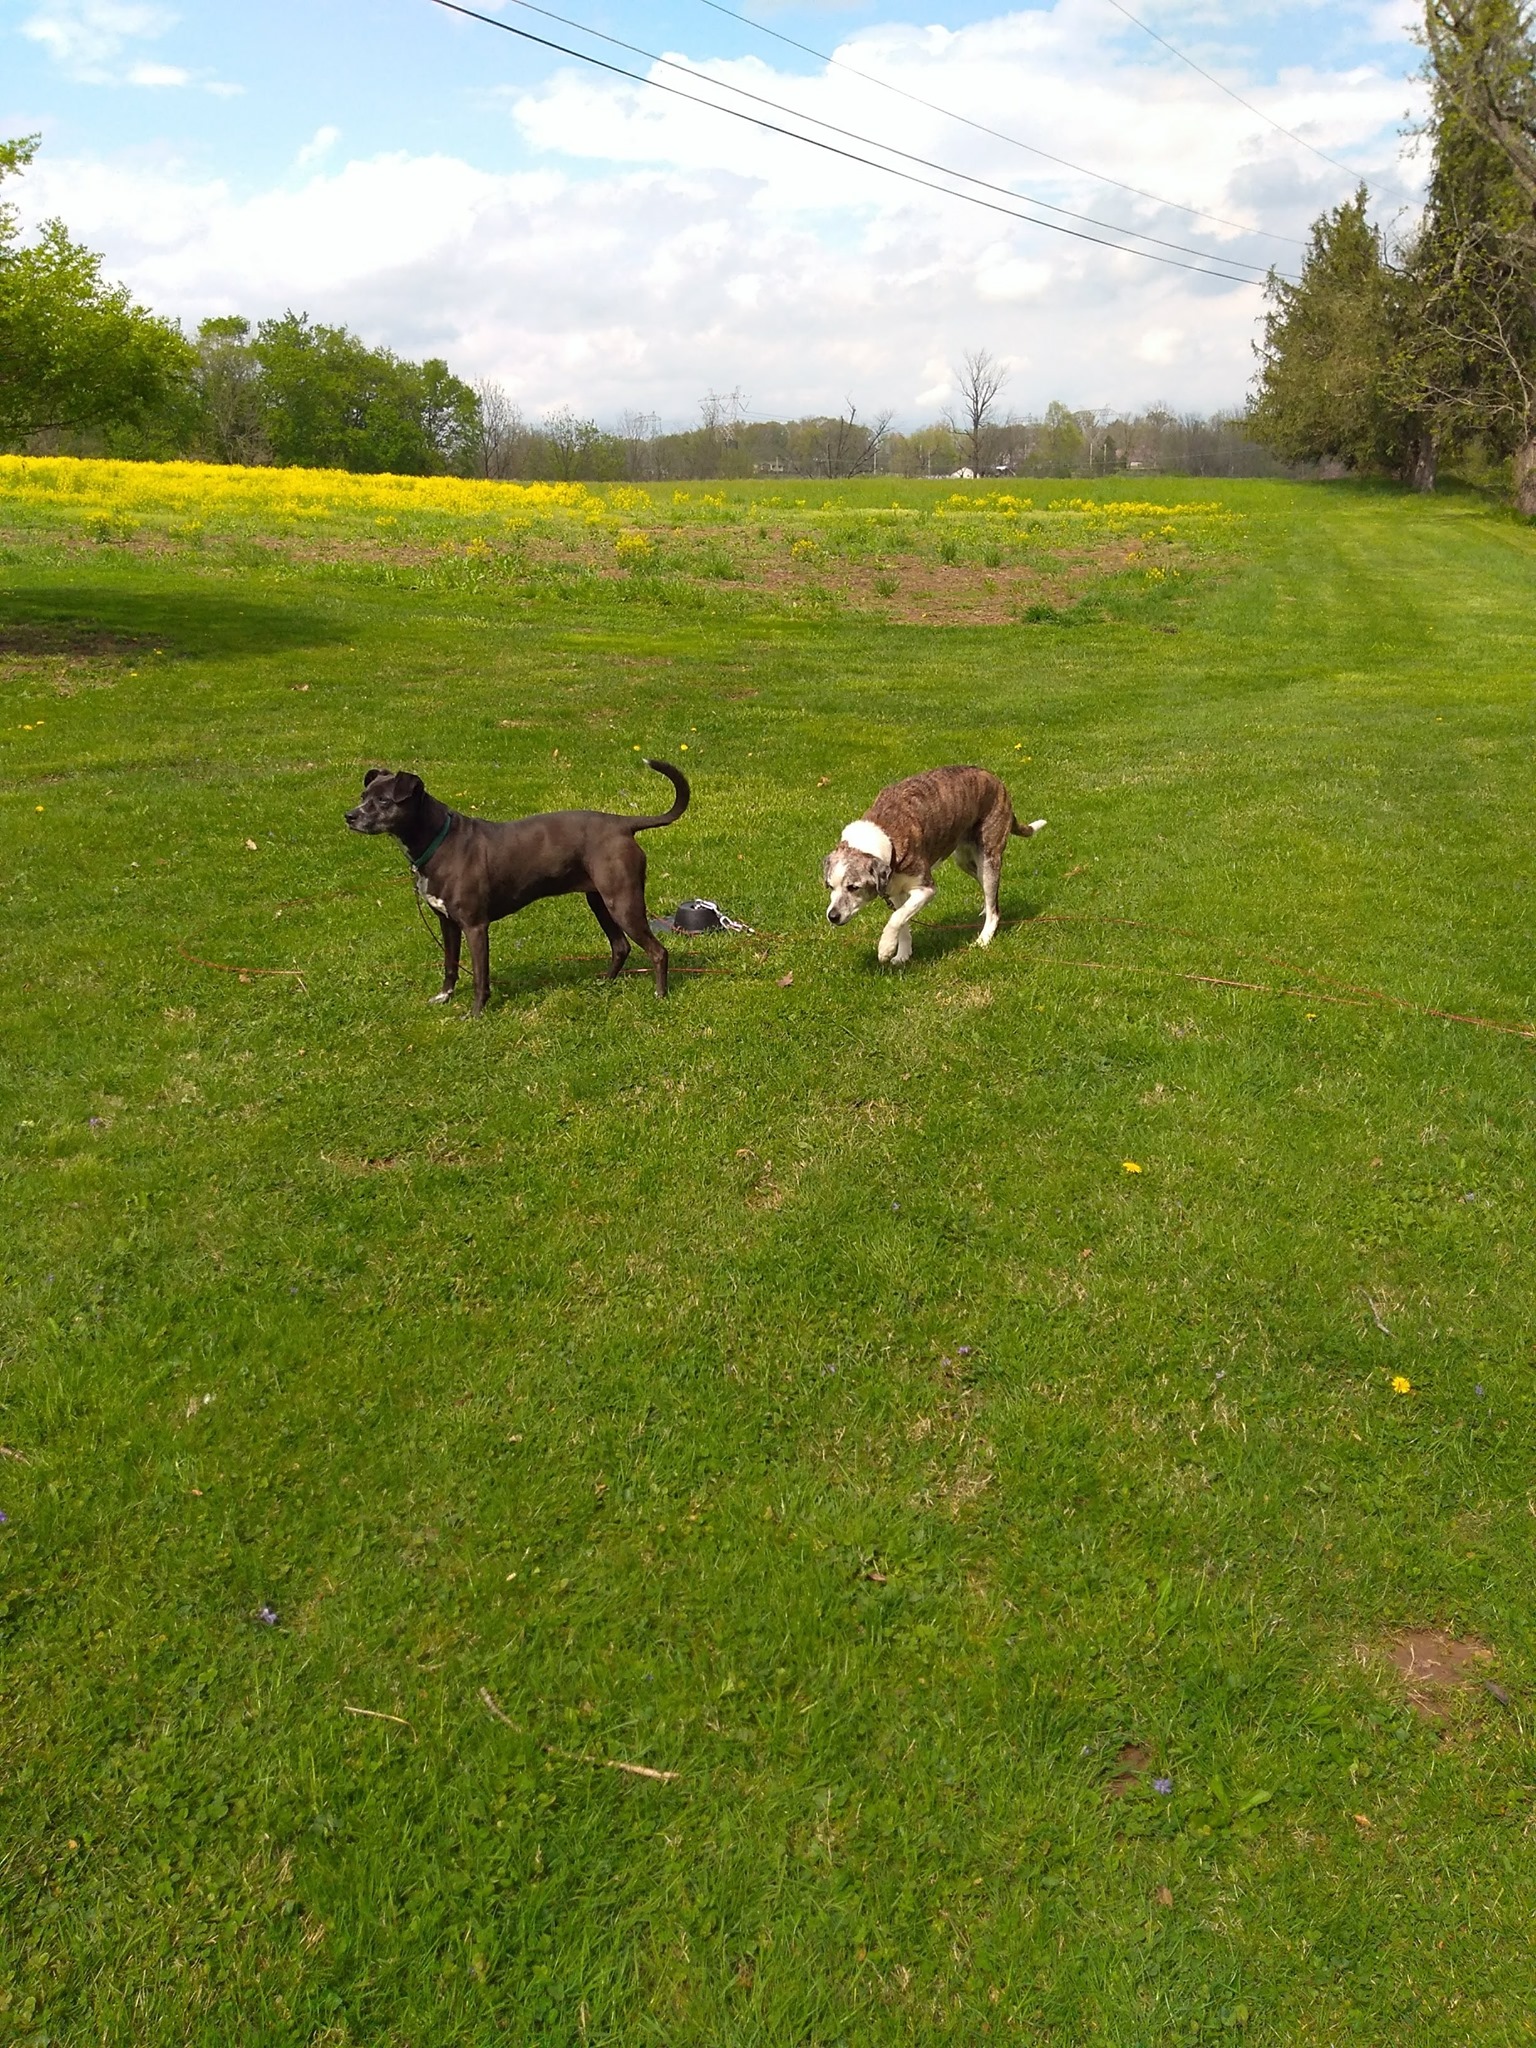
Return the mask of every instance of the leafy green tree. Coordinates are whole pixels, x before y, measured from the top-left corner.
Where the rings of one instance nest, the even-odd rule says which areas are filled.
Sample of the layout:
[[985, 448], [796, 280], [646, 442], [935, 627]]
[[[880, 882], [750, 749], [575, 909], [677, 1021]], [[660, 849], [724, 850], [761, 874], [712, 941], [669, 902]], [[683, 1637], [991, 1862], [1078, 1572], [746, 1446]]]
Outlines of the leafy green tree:
[[[21, 242], [15, 207], [0, 204], [0, 440], [15, 442], [44, 430], [73, 432], [141, 422], [168, 406], [189, 381], [193, 353], [177, 327], [134, 304], [127, 288], [103, 282], [100, 257], [70, 239], [62, 221], [50, 220], [31, 244]], [[22, 172], [35, 156], [37, 137], [0, 142], [0, 179]]]
[[1038, 474], [1065, 477], [1073, 475], [1084, 462], [1086, 442], [1079, 418], [1060, 401], [1051, 401], [1036, 433], [1032, 466]]
[[197, 437], [200, 452], [208, 459], [232, 464], [259, 465], [272, 460], [266, 429], [262, 371], [253, 346], [251, 322], [239, 316], [219, 316], [204, 320], [198, 329], [196, 382], [200, 404]]
[[1352, 199], [1316, 221], [1298, 282], [1270, 273], [1256, 393], [1247, 418], [1247, 432], [1256, 441], [1288, 461], [1337, 460], [1352, 468], [1382, 469], [1410, 475], [1420, 461], [1425, 425], [1406, 404], [1395, 367], [1408, 322], [1403, 282], [1389, 262], [1379, 233], [1367, 217], [1367, 193], [1363, 185]]
[[308, 315], [292, 313], [260, 324], [250, 350], [260, 370], [262, 424], [275, 461], [284, 464], [406, 474], [439, 473], [464, 466], [476, 441], [478, 410], [475, 392], [435, 359], [419, 365], [402, 360], [386, 349], [373, 350], [345, 329], [309, 323]]
[[590, 419], [578, 417], [568, 408], [561, 408], [547, 417], [538, 433], [537, 473], [560, 481], [614, 479], [624, 475], [626, 451], [618, 437], [604, 432]]

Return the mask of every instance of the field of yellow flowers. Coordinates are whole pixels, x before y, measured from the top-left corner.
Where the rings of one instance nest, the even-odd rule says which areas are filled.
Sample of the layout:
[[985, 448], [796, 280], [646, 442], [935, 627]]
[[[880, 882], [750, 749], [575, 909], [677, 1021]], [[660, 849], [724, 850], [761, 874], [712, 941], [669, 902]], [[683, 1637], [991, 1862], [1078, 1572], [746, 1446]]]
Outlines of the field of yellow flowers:
[[248, 545], [361, 573], [452, 583], [497, 581], [529, 591], [607, 581], [631, 597], [762, 604], [857, 611], [910, 622], [985, 623], [1048, 619], [1168, 592], [1235, 547], [1241, 518], [1208, 500], [1072, 496], [1049, 482], [1028, 493], [1010, 487], [871, 479], [833, 484], [804, 482], [766, 493], [756, 485], [603, 485], [370, 475], [331, 471], [0, 456], [0, 519], [8, 526], [58, 529], [74, 541], [158, 550]]

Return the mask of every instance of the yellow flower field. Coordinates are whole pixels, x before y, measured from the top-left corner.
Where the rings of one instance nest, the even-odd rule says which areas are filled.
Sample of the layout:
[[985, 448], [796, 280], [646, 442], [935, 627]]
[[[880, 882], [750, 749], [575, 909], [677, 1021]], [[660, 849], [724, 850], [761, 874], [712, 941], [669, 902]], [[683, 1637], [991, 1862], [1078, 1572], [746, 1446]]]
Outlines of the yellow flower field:
[[1210, 500], [1157, 503], [1042, 483], [1029, 492], [983, 482], [960, 492], [936, 480], [799, 480], [771, 492], [748, 480], [723, 484], [517, 482], [201, 464], [0, 455], [0, 522], [13, 531], [41, 529], [104, 545], [205, 547], [245, 541], [304, 562], [437, 580], [492, 578], [547, 591], [551, 578], [621, 581], [630, 589], [683, 591], [716, 605], [748, 591], [776, 605], [832, 604], [917, 623], [979, 623], [1057, 617], [1112, 586], [1166, 595], [1202, 559], [1232, 550], [1242, 521]]

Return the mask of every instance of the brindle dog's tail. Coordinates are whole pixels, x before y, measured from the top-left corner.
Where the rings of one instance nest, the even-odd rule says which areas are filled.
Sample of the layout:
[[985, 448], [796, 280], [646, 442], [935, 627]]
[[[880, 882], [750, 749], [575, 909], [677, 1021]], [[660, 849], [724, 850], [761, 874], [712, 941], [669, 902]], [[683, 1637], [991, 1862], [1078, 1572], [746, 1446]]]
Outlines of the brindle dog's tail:
[[1038, 819], [1027, 824], [1021, 824], [1015, 816], [1010, 827], [1011, 836], [1031, 837], [1038, 833], [1045, 825], [1047, 821], [1043, 819]]
[[666, 814], [634, 818], [620, 820], [631, 832], [670, 825], [678, 820], [687, 808], [690, 800], [690, 787], [685, 777], [677, 768], [666, 762], [646, 758], [645, 765], [670, 780], [677, 794], [672, 806]]

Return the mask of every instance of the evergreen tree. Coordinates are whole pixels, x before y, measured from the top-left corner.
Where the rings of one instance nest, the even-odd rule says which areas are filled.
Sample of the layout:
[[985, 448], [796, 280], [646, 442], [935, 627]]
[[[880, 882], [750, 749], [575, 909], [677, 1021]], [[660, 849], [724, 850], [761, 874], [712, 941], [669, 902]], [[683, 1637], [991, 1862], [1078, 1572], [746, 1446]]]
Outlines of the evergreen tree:
[[1411, 475], [1421, 463], [1426, 424], [1404, 401], [1403, 380], [1395, 368], [1409, 316], [1402, 282], [1388, 261], [1380, 234], [1367, 217], [1367, 192], [1362, 185], [1353, 199], [1315, 221], [1300, 279], [1294, 283], [1271, 271], [1263, 336], [1257, 347], [1261, 367], [1246, 429], [1254, 440], [1289, 461], [1336, 460], [1350, 467]]

